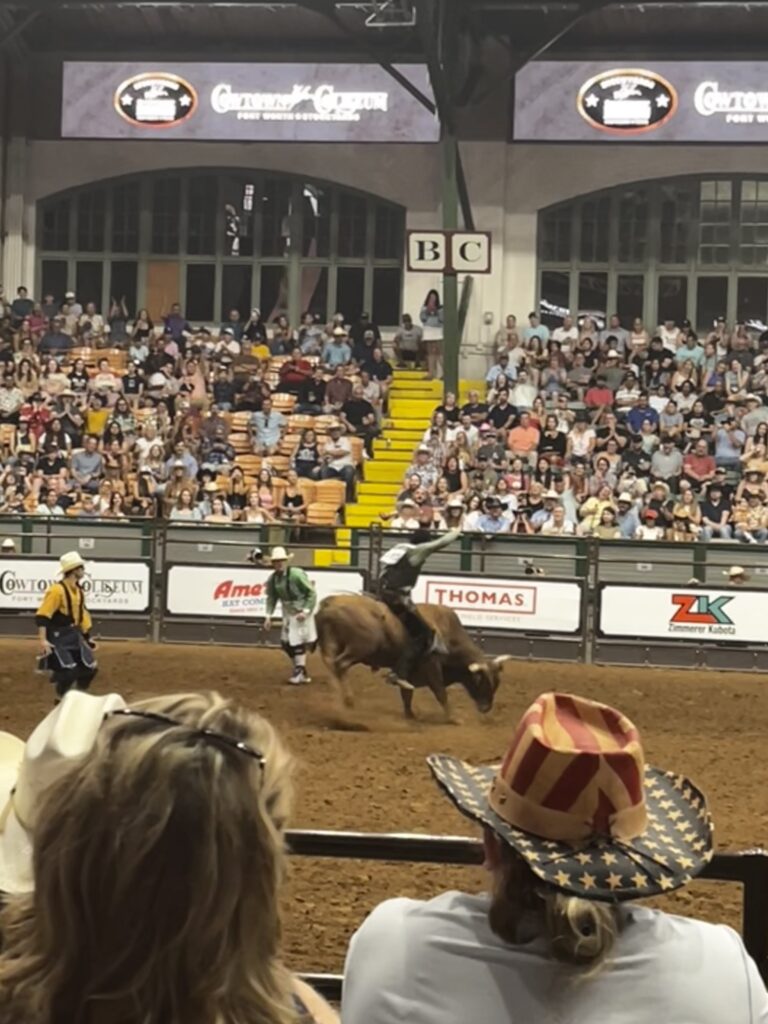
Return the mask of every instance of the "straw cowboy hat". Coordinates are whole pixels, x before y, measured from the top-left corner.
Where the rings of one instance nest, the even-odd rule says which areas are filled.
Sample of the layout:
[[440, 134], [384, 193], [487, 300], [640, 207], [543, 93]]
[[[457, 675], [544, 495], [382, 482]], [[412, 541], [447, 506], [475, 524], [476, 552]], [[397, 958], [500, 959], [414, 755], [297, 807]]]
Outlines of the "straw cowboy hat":
[[0, 732], [0, 878], [0, 892], [13, 893], [28, 892], [33, 890], [31, 837], [44, 791], [66, 771], [91, 752], [106, 713], [127, 707], [120, 695], [93, 696], [77, 690], [69, 690], [55, 709], [37, 726], [25, 744], [22, 740], [8, 733]]
[[288, 553], [284, 547], [280, 546], [276, 546], [270, 551], [269, 562], [284, 561], [288, 561], [292, 559], [293, 555]]
[[728, 577], [730, 580], [738, 577], [742, 577], [746, 580], [750, 579], [750, 577], [742, 566], [734, 565], [727, 570], [723, 570], [723, 575]]
[[79, 553], [75, 551], [71, 551], [62, 555], [59, 560], [59, 576], [62, 577], [71, 571], [77, 568], [84, 567], [85, 563]]
[[437, 782], [462, 813], [492, 830], [524, 859], [533, 873], [544, 882], [566, 893], [595, 900], [616, 901], [650, 896], [681, 887], [702, 871], [711, 858], [713, 827], [703, 794], [685, 777], [646, 765], [638, 731], [629, 719], [611, 707], [567, 694], [547, 693], [540, 696], [524, 714], [500, 766], [474, 766], [447, 755], [432, 755], [426, 760]]

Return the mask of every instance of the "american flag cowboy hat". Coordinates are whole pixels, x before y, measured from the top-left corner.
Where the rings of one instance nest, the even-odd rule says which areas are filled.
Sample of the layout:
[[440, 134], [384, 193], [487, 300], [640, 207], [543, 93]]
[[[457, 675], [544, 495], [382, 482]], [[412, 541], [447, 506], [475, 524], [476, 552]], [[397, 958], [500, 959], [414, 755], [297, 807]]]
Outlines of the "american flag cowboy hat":
[[595, 900], [615, 901], [647, 897], [674, 890], [692, 880], [711, 861], [713, 827], [703, 794], [687, 778], [646, 765], [638, 730], [624, 714], [608, 706], [567, 694], [549, 693], [541, 695], [522, 716], [501, 765], [474, 766], [447, 755], [432, 755], [426, 760], [436, 780], [462, 813], [494, 831], [520, 855], [539, 879], [563, 892]]

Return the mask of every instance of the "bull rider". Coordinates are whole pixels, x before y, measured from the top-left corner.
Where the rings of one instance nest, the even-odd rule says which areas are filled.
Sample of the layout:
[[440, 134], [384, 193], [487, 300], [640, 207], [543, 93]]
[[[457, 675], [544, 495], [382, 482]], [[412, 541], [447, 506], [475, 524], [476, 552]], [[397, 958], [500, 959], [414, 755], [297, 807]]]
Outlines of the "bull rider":
[[266, 616], [263, 626], [265, 631], [271, 628], [271, 619], [278, 602], [282, 608], [281, 647], [293, 662], [294, 670], [288, 682], [292, 685], [300, 685], [310, 682], [306, 667], [307, 652], [312, 650], [317, 640], [314, 615], [317, 599], [316, 588], [302, 568], [288, 565], [293, 557], [282, 547], [274, 547], [270, 555], [269, 562], [273, 570], [266, 583]]
[[85, 564], [78, 552], [72, 551], [62, 555], [59, 560], [59, 572], [57, 578], [48, 588], [36, 613], [36, 621], [41, 652], [39, 668], [49, 671], [58, 700], [71, 688], [87, 691], [97, 671], [97, 663], [94, 656], [95, 644], [91, 639], [92, 620], [87, 608], [81, 581], [85, 573]]
[[433, 540], [429, 530], [420, 529], [411, 534], [410, 541], [397, 544], [381, 556], [378, 583], [378, 597], [400, 621], [405, 629], [408, 641], [399, 655], [398, 662], [389, 678], [392, 683], [398, 680], [408, 682], [420, 659], [430, 653], [446, 654], [446, 649], [442, 641], [418, 611], [412, 599], [411, 592], [417, 581], [424, 563], [431, 554], [446, 547], [461, 537], [461, 530], [453, 530]]

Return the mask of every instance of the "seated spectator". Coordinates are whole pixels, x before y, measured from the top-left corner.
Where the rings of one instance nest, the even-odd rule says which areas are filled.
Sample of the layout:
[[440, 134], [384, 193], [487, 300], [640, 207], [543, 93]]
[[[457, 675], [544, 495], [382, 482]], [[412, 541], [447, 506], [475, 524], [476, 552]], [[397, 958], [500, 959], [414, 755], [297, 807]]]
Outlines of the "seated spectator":
[[627, 411], [624, 421], [629, 430], [634, 433], [639, 433], [644, 422], [649, 421], [655, 430], [659, 423], [659, 415], [649, 404], [649, 397], [647, 392], [641, 392], [637, 396], [632, 408]]
[[654, 508], [647, 508], [642, 515], [642, 523], [639, 525], [635, 534], [635, 539], [643, 541], [658, 541], [664, 539], [665, 532], [663, 527], [658, 524], [659, 514]]
[[469, 421], [471, 425], [477, 427], [487, 419], [489, 408], [488, 403], [480, 401], [479, 391], [471, 389], [468, 393], [468, 401], [461, 408], [460, 412], [462, 419], [462, 424], [464, 415], [469, 416]]
[[382, 350], [379, 346], [372, 350], [370, 359], [360, 369], [368, 374], [373, 380], [377, 381], [381, 389], [382, 395], [382, 400], [385, 406], [387, 399], [393, 380], [393, 369], [390, 363], [386, 359]]
[[[562, 504], [558, 501], [551, 506], [551, 513], [548, 518], [541, 527], [540, 532], [543, 536], [567, 536], [575, 534], [574, 524], [566, 518], [566, 513]], [[552, 493], [546, 492], [545, 498], [550, 499]]]
[[740, 542], [753, 544], [765, 542], [768, 537], [768, 512], [765, 505], [758, 494], [751, 494], [747, 497], [737, 499], [733, 508], [732, 517], [734, 533], [734, 538]]
[[13, 374], [5, 373], [0, 384], [0, 423], [10, 424], [18, 426], [20, 419], [20, 412], [25, 403], [25, 397], [23, 392], [17, 384]]
[[292, 466], [299, 478], [318, 479], [320, 474], [321, 458], [315, 431], [311, 427], [303, 430], [292, 456]]
[[714, 454], [716, 465], [727, 469], [738, 469], [740, 465], [740, 458], [745, 445], [746, 437], [744, 431], [740, 429], [734, 416], [727, 416], [720, 427], [715, 430], [715, 450]]
[[592, 531], [592, 535], [600, 540], [610, 540], [621, 539], [622, 533], [617, 520], [617, 511], [612, 506], [608, 506], [602, 509], [599, 522]]
[[[512, 1005], [520, 1021], [569, 1020], [598, 1021], [601, 1016], [613, 1024], [654, 1024], [661, 1004], [667, 1018], [717, 1024], [729, 1019], [736, 999], [759, 1016], [768, 1014], [768, 998], [756, 967], [731, 929], [648, 909], [632, 901], [680, 888], [706, 868], [712, 853], [712, 825], [703, 796], [690, 780], [645, 766], [641, 742], [634, 725], [618, 710], [577, 697], [544, 693], [525, 714], [500, 765], [478, 767], [445, 755], [432, 755], [427, 762], [442, 792], [482, 830], [485, 865], [490, 874], [490, 894], [446, 893], [426, 902], [396, 897], [377, 907], [353, 937], [346, 961], [342, 1014], [345, 1024], [388, 1024], [405, 1014], [402, 993], [408, 993], [407, 1019], [413, 1024], [430, 1023], [439, 1004], [441, 1024], [462, 1024], [471, 1018], [490, 1024], [509, 1020]], [[524, 800], [519, 793], [521, 760], [534, 746], [543, 749], [546, 766], [556, 765], [558, 779], [580, 779], [565, 811], [557, 813], [543, 806], [547, 786], [535, 774]], [[622, 777], [635, 780], [630, 789], [615, 786], [607, 764], [589, 772], [595, 749], [610, 750], [610, 764], [621, 764]], [[667, 856], [657, 858], [656, 828], [672, 827], [684, 866]], [[599, 822], [589, 818], [611, 785], [620, 809]], [[695, 979], [684, 973], [694, 946], [700, 960]], [[656, 992], [656, 1000], [627, 1001], [627, 992]], [[562, 734], [574, 737], [563, 749]]]
[[[640, 522], [632, 495], [627, 492], [623, 492], [618, 495], [615, 519], [615, 524], [622, 539], [634, 539], [640, 526]], [[601, 515], [600, 526], [604, 525]]]
[[601, 522], [603, 510], [608, 507], [614, 507], [613, 496], [610, 486], [604, 484], [596, 495], [588, 497], [580, 506], [578, 512], [581, 521], [578, 530], [579, 534], [589, 536]]
[[421, 485], [430, 488], [434, 487], [440, 474], [432, 461], [430, 448], [422, 444], [416, 449], [414, 461], [406, 471], [406, 478], [417, 476]]
[[399, 508], [396, 514], [389, 519], [388, 527], [393, 530], [402, 531], [413, 531], [419, 528], [418, 506], [412, 498], [406, 497], [399, 504]]
[[264, 508], [260, 494], [258, 489], [252, 487], [247, 496], [246, 504], [240, 515], [240, 521], [246, 523], [253, 525], [267, 525], [275, 522], [275, 518], [271, 510]]
[[351, 380], [347, 375], [345, 366], [338, 364], [335, 369], [333, 377], [328, 381], [325, 387], [325, 413], [338, 413], [351, 396], [353, 385]]
[[393, 347], [397, 364], [400, 368], [407, 363], [412, 363], [415, 369], [423, 368], [425, 358], [423, 335], [423, 329], [420, 325], [414, 324], [411, 315], [406, 313], [402, 317], [401, 326], [395, 334], [393, 340]]
[[566, 458], [569, 463], [580, 462], [585, 463], [590, 461], [596, 442], [596, 435], [585, 416], [581, 416], [577, 418], [567, 436]]
[[329, 438], [323, 449], [323, 463], [320, 473], [320, 480], [340, 479], [345, 482], [348, 502], [354, 500], [354, 492], [355, 470], [352, 454], [352, 449], [348, 438], [342, 436], [342, 428], [340, 424], [333, 424], [329, 429]]
[[348, 434], [355, 435], [363, 440], [366, 454], [368, 458], [373, 458], [373, 442], [380, 432], [375, 411], [372, 405], [363, 397], [363, 385], [358, 383], [353, 386], [350, 398], [345, 401], [340, 410], [340, 416]]
[[168, 518], [172, 521], [179, 522], [199, 522], [202, 518], [199, 508], [195, 505], [193, 491], [189, 488], [185, 487], [179, 493], [178, 498], [170, 511]]
[[50, 327], [42, 336], [37, 347], [38, 354], [42, 357], [63, 357], [71, 350], [74, 344], [72, 337], [63, 330], [64, 326], [63, 318], [56, 316], [50, 320]]
[[663, 481], [671, 487], [676, 490], [678, 480], [683, 467], [683, 456], [679, 449], [675, 447], [673, 439], [664, 434], [661, 439], [660, 448], [654, 452], [651, 461], [651, 474], [654, 479]]
[[708, 445], [706, 440], [698, 440], [694, 447], [683, 459], [683, 479], [690, 483], [694, 490], [701, 491], [703, 486], [714, 479], [716, 468], [715, 458], [709, 453]]
[[[280, 958], [279, 889], [284, 869], [283, 835], [292, 799], [292, 760], [269, 722], [211, 693], [155, 698], [127, 709], [120, 696], [93, 697], [73, 691], [34, 734], [46, 772], [30, 756], [17, 792], [25, 794], [26, 820], [36, 821], [34, 854], [14, 864], [12, 890], [4, 908], [2, 959], [3, 1001], [10, 1020], [84, 1020], [94, 1016], [92, 992], [98, 992], [113, 1020], [229, 1021], [239, 1017], [278, 1024], [303, 1016], [316, 1024], [332, 1024], [336, 1017], [314, 992], [293, 980]], [[50, 947], [43, 940], [48, 927], [63, 940]], [[86, 912], [74, 913], [70, 900], [75, 889]], [[86, 967], [70, 951], [91, 948]], [[146, 884], [173, 875], [173, 884]], [[152, 933], [149, 946], [141, 936]]]
[[352, 360], [360, 368], [367, 365], [372, 361], [372, 353], [378, 348], [380, 348], [380, 337], [378, 340], [373, 329], [366, 329], [354, 342], [352, 346]]
[[312, 365], [303, 357], [300, 347], [295, 347], [292, 351], [290, 359], [281, 365], [279, 373], [279, 384], [276, 390], [299, 396], [302, 392], [302, 387], [313, 375]]
[[501, 534], [508, 533], [510, 529], [510, 523], [508, 518], [504, 514], [504, 508], [501, 501], [495, 497], [489, 497], [485, 503], [485, 511], [477, 519], [476, 531], [485, 534]]
[[510, 430], [517, 415], [517, 410], [509, 401], [509, 391], [503, 390], [498, 393], [497, 398], [488, 411], [488, 421], [496, 430], [503, 431]]
[[273, 409], [271, 397], [263, 400], [261, 410], [253, 413], [249, 421], [252, 449], [255, 454], [266, 455], [272, 455], [276, 453], [285, 427], [285, 418], [282, 413]]
[[514, 385], [510, 392], [510, 401], [519, 411], [531, 409], [537, 396], [537, 388], [527, 369], [520, 368]]
[[318, 364], [314, 368], [309, 376], [304, 379], [298, 390], [298, 400], [296, 408], [297, 413], [307, 415], [321, 415], [326, 407], [326, 383], [322, 367]]
[[614, 401], [614, 393], [608, 385], [605, 376], [597, 375], [585, 393], [584, 402], [588, 410], [592, 412], [592, 422], [601, 421], [605, 413], [612, 408]]
[[535, 456], [540, 437], [540, 431], [532, 424], [529, 412], [522, 411], [519, 416], [517, 425], [510, 430], [507, 437], [507, 446], [512, 455], [520, 457], [530, 462]]
[[321, 363], [328, 371], [335, 372], [338, 367], [346, 367], [352, 360], [352, 351], [347, 340], [347, 333], [343, 327], [338, 327], [333, 330], [332, 338], [325, 344], [321, 357]]
[[87, 491], [94, 492], [98, 489], [99, 480], [103, 474], [104, 468], [103, 458], [98, 449], [98, 438], [90, 433], [84, 440], [84, 449], [74, 454], [71, 461], [73, 478], [77, 485]]

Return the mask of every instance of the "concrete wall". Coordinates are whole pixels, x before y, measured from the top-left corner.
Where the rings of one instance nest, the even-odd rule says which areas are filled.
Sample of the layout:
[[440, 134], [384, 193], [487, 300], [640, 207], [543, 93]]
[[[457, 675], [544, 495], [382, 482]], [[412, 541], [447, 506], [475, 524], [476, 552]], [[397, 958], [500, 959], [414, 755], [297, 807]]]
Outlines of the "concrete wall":
[[[18, 136], [11, 139], [4, 190], [6, 231], [2, 254], [2, 280], [9, 294], [21, 283], [34, 284], [36, 202], [50, 194], [101, 179], [144, 171], [189, 167], [255, 168], [301, 174], [361, 189], [405, 206], [408, 228], [440, 227], [440, 151], [429, 145], [389, 146], [374, 145], [340, 146], [309, 144], [274, 145], [148, 142], [30, 141]], [[476, 278], [462, 354], [462, 373], [469, 377], [482, 373], [493, 334], [508, 311], [523, 319], [536, 302], [536, 227], [538, 210], [584, 193], [632, 181], [696, 173], [765, 173], [765, 155], [761, 147], [609, 146], [535, 146], [486, 141], [461, 143], [477, 228], [493, 232], [493, 274]], [[440, 279], [424, 274], [405, 274], [404, 308], [416, 314], [428, 288], [441, 286]], [[491, 327], [482, 325], [485, 312], [493, 315]]]

